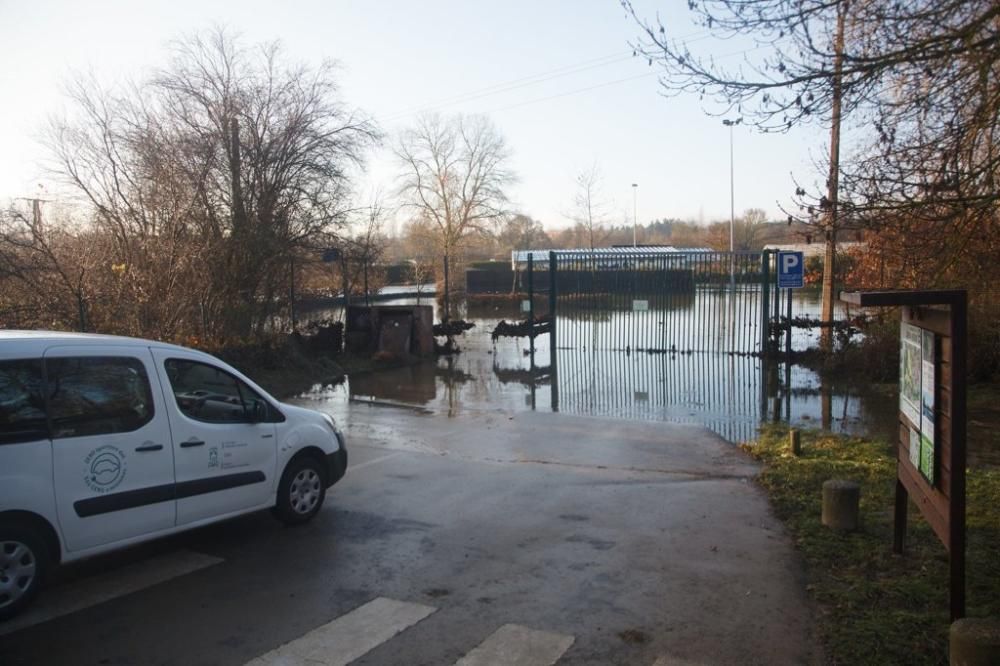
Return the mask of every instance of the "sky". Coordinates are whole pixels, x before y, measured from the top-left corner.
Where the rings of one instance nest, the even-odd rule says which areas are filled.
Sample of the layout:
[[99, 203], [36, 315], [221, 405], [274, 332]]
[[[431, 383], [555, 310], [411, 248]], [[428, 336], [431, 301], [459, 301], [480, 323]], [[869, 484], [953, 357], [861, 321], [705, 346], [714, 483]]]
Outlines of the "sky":
[[[518, 0], [490, 1], [430, 0], [223, 1], [201, 0], [0, 0], [0, 42], [5, 45], [0, 71], [0, 198], [37, 196], [40, 184], [54, 191], [42, 167], [46, 153], [38, 140], [46, 117], [66, 111], [63, 84], [73, 71], [91, 72], [104, 82], [140, 76], [167, 61], [170, 39], [221, 24], [239, 32], [248, 44], [280, 39], [289, 59], [314, 64], [329, 59], [337, 60], [343, 101], [372, 115], [385, 133], [387, 144], [422, 111], [489, 115], [512, 151], [510, 166], [519, 179], [510, 191], [513, 207], [554, 229], [570, 225], [576, 175], [596, 164], [602, 175], [601, 191], [619, 223], [665, 218], [711, 221], [730, 218], [730, 130], [696, 97], [664, 97], [653, 66], [631, 54], [639, 29], [616, 0]], [[788, 135], [761, 135], [741, 125], [732, 132], [735, 214], [751, 207], [763, 208], [772, 219], [783, 219], [797, 180], [810, 185], [820, 180], [812, 164], [825, 151], [826, 131], [821, 127], [798, 128]], [[673, 35], [691, 38], [693, 47], [722, 59], [744, 57], [733, 42], [715, 42], [689, 21], [685, 1], [635, 1], [639, 14], [652, 17], [659, 12]], [[392, 193], [400, 170], [387, 146], [373, 151], [356, 187], [361, 200], [378, 190]]]

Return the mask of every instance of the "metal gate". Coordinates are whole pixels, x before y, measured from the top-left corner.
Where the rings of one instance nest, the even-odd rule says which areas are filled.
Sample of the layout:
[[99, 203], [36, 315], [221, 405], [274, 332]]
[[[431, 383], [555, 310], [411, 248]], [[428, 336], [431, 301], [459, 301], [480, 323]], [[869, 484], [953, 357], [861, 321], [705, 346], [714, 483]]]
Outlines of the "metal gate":
[[557, 318], [555, 345], [562, 349], [657, 353], [719, 352], [744, 355], [759, 354], [765, 347], [770, 299], [770, 270], [767, 255], [759, 252], [655, 251], [659, 248], [619, 248], [570, 253], [549, 253], [550, 306]]
[[[588, 251], [527, 252], [527, 270], [520, 281], [533, 317], [540, 309], [552, 315], [547, 343], [552, 381], [552, 405], [558, 411], [629, 418], [701, 422], [733, 442], [750, 438], [766, 409], [765, 363], [762, 358], [777, 311], [770, 252], [679, 251], [665, 248], [619, 248]], [[536, 296], [548, 296], [535, 307]]]

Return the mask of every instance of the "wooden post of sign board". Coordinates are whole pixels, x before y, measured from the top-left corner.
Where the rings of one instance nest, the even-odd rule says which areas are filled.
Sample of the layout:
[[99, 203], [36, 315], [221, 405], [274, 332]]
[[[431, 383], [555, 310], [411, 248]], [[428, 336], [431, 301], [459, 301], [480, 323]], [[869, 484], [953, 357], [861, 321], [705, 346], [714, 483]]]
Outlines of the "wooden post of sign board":
[[[952, 343], [952, 374], [950, 380], [952, 388], [952, 495], [960, 501], [953, 501], [950, 506], [951, 511], [950, 518], [952, 553], [950, 564], [952, 584], [951, 605], [952, 621], [965, 616], [966, 485], [966, 473], [967, 397], [966, 393], [967, 357], [967, 294], [963, 291], [950, 306], [951, 314], [950, 327]], [[960, 558], [953, 554], [960, 553]]]
[[929, 409], [933, 459], [929, 466], [922, 461], [917, 467], [911, 461], [911, 432], [919, 439], [926, 433], [921, 430], [924, 420], [923, 391], [917, 423], [901, 408], [899, 416], [899, 441], [897, 447], [897, 476], [894, 515], [894, 552], [902, 552], [905, 546], [908, 501], [911, 497], [949, 553], [950, 607], [952, 621], [965, 616], [966, 484], [966, 369], [967, 339], [967, 293], [963, 290], [841, 292], [841, 300], [864, 307], [900, 307], [902, 324], [933, 333], [933, 408]]

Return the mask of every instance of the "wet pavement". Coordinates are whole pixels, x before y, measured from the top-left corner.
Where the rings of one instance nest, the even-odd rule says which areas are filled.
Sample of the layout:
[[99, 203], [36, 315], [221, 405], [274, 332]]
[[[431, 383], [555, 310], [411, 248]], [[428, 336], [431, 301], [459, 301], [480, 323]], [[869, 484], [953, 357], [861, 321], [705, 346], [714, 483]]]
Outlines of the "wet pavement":
[[[286, 529], [264, 512], [76, 566], [41, 599], [40, 607], [58, 607], [66, 597], [85, 603], [90, 594], [100, 602], [4, 635], [0, 624], [0, 664], [216, 664], [279, 663], [277, 656], [311, 653], [322, 663], [407, 664], [485, 663], [519, 645], [524, 664], [727, 664], [817, 663], [821, 659], [812, 634], [811, 616], [791, 544], [751, 480], [756, 467], [739, 451], [702, 427], [494, 409], [442, 418], [415, 409], [344, 402], [352, 464], [313, 523]], [[189, 564], [181, 572], [155, 576], [156, 569], [180, 558]], [[314, 395], [301, 404], [323, 402]]]

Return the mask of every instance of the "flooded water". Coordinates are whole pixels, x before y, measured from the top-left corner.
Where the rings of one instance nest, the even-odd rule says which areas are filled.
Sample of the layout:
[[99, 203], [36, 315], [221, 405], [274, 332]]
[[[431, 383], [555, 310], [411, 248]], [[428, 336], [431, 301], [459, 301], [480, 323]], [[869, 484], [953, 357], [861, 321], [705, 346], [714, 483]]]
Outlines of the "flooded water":
[[[458, 340], [463, 353], [392, 370], [354, 375], [338, 387], [318, 388], [303, 399], [324, 402], [324, 408], [348, 418], [348, 402], [361, 402], [423, 410], [448, 416], [465, 412], [535, 410], [621, 418], [703, 424], [733, 443], [752, 439], [761, 421], [781, 421], [846, 433], [893, 437], [898, 397], [891, 391], [880, 392], [866, 385], [828, 383], [806, 368], [766, 362], [751, 355], [713, 351], [706, 345], [677, 346], [665, 333], [645, 342], [608, 334], [623, 327], [613, 312], [596, 323], [587, 318], [561, 317], [554, 365], [548, 334], [536, 337], [533, 362], [528, 338], [501, 338], [494, 343], [489, 335], [500, 320], [514, 321], [522, 316], [515, 307], [465, 307], [459, 314], [476, 325]], [[643, 316], [659, 317], [666, 324], [658, 330], [680, 330], [683, 313], [725, 305], [708, 301], [726, 296], [697, 294], [686, 307], [669, 313], [651, 310]], [[795, 315], [818, 316], [818, 294], [797, 294], [793, 306]], [[815, 333], [796, 330], [793, 346], [799, 350], [816, 343]], [[311, 313], [315, 317], [338, 316], [336, 310]], [[399, 299], [391, 304], [417, 304], [416, 299]], [[433, 304], [433, 299], [421, 298], [420, 304]]]

